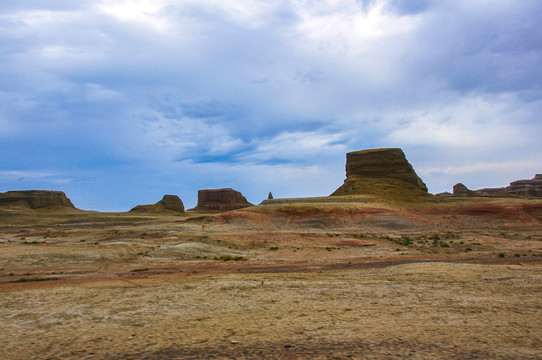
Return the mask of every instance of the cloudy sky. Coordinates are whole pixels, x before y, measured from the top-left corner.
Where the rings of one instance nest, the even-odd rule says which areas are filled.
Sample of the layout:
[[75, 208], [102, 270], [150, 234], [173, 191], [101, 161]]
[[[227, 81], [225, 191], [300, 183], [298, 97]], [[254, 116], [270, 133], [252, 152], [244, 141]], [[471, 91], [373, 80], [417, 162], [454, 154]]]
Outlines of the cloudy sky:
[[446, 191], [459, 181], [471, 188], [498, 186], [542, 172], [542, 1], [536, 0], [227, 0], [0, 0], [0, 190], [45, 189], [65, 191], [78, 208], [110, 211], [127, 210], [138, 204], [158, 202], [164, 194], [178, 194], [188, 208], [195, 206], [198, 189], [232, 187], [240, 191], [253, 203], [260, 203], [271, 190], [276, 197], [327, 196], [343, 183], [345, 152], [376, 147], [401, 147], [432, 193]]

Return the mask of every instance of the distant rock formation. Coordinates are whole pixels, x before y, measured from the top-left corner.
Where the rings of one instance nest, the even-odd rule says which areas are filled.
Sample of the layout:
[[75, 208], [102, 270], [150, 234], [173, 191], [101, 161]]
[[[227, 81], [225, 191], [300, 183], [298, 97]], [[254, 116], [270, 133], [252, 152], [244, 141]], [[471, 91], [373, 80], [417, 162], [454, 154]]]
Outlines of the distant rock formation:
[[411, 165], [406, 158], [402, 150], [398, 148], [391, 148], [387, 149], [374, 149], [351, 152], [346, 154], [346, 179], [343, 185], [330, 196], [353, 195], [367, 194], [407, 200], [409, 198], [420, 196], [429, 196], [427, 193], [427, 188], [423, 181], [419, 178]]
[[16, 203], [28, 205], [32, 209], [44, 208], [54, 206], [60, 206], [72, 208], [75, 208], [71, 201], [64, 192], [58, 191], [36, 190], [26, 190], [24, 191], [9, 191], [4, 193], [0, 193], [0, 205], [5, 205], [16, 204]]
[[167, 210], [181, 213], [185, 212], [183, 203], [180, 198], [176, 195], [164, 195], [162, 199], [158, 202], [154, 204], [146, 205], [141, 205], [137, 206], [130, 210], [132, 212], [162, 212]]
[[196, 207], [191, 210], [208, 211], [217, 210], [222, 211], [226, 211], [238, 209], [254, 205], [249, 203], [243, 195], [239, 192], [230, 188], [224, 188], [222, 189], [206, 189], [198, 191], [198, 203]]
[[457, 183], [457, 184], [453, 186], [453, 196], [464, 196], [462, 197], [470, 196], [474, 196], [476, 192], [468, 189], [465, 185], [461, 183]]
[[464, 197], [507, 197], [512, 196], [535, 197], [542, 197], [542, 174], [536, 174], [534, 178], [529, 180], [520, 180], [511, 182], [508, 187], [496, 188], [485, 188], [477, 190], [470, 190], [464, 185], [460, 183], [453, 186], [453, 196]]
[[514, 195], [538, 197], [542, 197], [542, 174], [536, 174], [533, 179], [527, 180], [520, 180], [512, 182], [510, 184], [506, 189], [507, 192]]
[[272, 194], [270, 191], [268, 195], [268, 200], [270, 200], [274, 199]]

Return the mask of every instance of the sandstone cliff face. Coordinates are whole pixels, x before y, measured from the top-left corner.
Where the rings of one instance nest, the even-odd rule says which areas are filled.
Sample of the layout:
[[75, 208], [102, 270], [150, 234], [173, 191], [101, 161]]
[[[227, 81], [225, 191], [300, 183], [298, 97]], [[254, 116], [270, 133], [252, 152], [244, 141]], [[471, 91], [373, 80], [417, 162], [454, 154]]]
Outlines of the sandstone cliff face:
[[520, 180], [512, 182], [508, 187], [496, 188], [485, 188], [477, 190], [469, 190], [466, 186], [460, 183], [453, 186], [453, 196], [468, 197], [505, 197], [514, 196], [537, 197], [542, 197], [542, 174], [536, 174], [534, 178], [529, 180]]
[[154, 212], [173, 211], [181, 213], [185, 213], [183, 201], [176, 195], [164, 195], [162, 199], [158, 202], [154, 204], [146, 205], [141, 205], [137, 206], [129, 211], [136, 212]]
[[522, 196], [542, 197], [542, 174], [536, 174], [534, 178], [529, 180], [520, 180], [509, 183], [511, 184], [505, 190], [511, 194]]
[[26, 204], [33, 209], [55, 206], [60, 206], [72, 208], [75, 208], [71, 201], [64, 192], [58, 191], [36, 190], [29, 190], [25, 191], [9, 191], [4, 193], [0, 193], [0, 204], [4, 204], [6, 205], [18, 203]]
[[198, 191], [198, 203], [194, 210], [206, 211], [213, 210], [226, 211], [238, 209], [250, 206], [252, 206], [241, 193], [230, 188], [224, 188], [222, 189], [206, 189]]
[[427, 195], [427, 187], [417, 175], [413, 168], [406, 158], [402, 150], [398, 148], [391, 148], [389, 149], [378, 149], [364, 150], [352, 152], [346, 155], [346, 179], [343, 185], [332, 194], [332, 196], [366, 194], [395, 198], [404, 198]]

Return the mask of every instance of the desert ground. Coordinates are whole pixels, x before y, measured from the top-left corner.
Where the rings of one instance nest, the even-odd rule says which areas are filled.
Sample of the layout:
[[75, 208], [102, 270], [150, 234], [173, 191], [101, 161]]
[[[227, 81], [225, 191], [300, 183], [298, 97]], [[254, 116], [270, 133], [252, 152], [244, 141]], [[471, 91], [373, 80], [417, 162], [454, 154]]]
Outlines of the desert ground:
[[524, 199], [456, 198], [414, 203], [386, 202], [371, 198], [337, 197], [333, 199], [278, 200], [269, 204], [221, 213], [102, 213], [62, 208], [33, 209], [15, 206], [0, 208], [0, 359], [399, 359], [542, 359], [542, 200]]

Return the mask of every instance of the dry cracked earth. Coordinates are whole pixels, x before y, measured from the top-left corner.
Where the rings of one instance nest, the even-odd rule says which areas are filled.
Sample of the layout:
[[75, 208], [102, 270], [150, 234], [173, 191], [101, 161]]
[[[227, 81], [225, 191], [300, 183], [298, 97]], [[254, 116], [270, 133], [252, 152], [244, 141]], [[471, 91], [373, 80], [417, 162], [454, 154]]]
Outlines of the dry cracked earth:
[[542, 359], [542, 200], [500, 200], [469, 200], [417, 205], [394, 205], [378, 203], [288, 204], [255, 207], [222, 214], [164, 214], [101, 213], [59, 209], [0, 209], [0, 359], [435, 359]]

